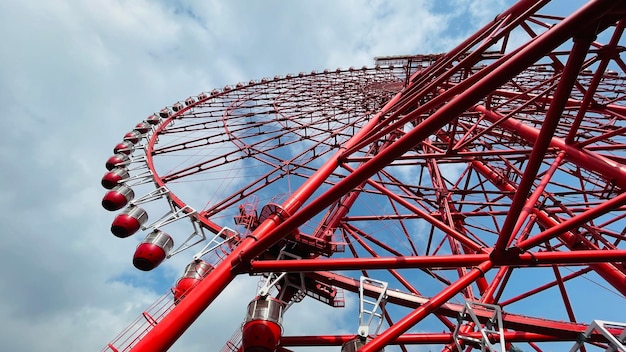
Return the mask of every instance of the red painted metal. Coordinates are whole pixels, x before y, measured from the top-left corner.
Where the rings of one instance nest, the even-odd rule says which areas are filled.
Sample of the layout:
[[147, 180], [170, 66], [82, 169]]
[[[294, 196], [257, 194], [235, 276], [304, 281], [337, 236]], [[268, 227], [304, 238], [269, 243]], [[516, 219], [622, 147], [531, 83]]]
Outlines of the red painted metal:
[[[281, 341], [284, 346], [290, 347], [307, 346], [305, 347], [316, 346], [338, 346], [354, 338], [354, 335], [331, 335], [327, 336], [296, 336], [284, 337]], [[392, 344], [445, 344], [453, 342], [453, 335], [446, 333], [416, 333], [412, 334], [404, 334], [392, 342]], [[549, 335], [521, 332], [504, 332], [505, 340], [512, 342], [542, 341], [542, 342], [559, 340], [559, 337]], [[466, 336], [480, 340], [480, 333], [476, 332], [470, 332]], [[568, 341], [570, 338], [564, 338], [560, 341]], [[594, 337], [594, 340], [601, 341], [599, 337]]]
[[[601, 155], [588, 150], [582, 150], [571, 145], [566, 144], [565, 141], [557, 137], [548, 138], [543, 138], [550, 143], [550, 147], [557, 148], [565, 152], [565, 157], [579, 165], [586, 168], [609, 176], [617, 182], [623, 182], [626, 175], [626, 167]], [[494, 122], [498, 122], [501, 126], [517, 133], [522, 137], [527, 139], [529, 142], [534, 144], [540, 140], [539, 130], [530, 126], [524, 124], [511, 117], [506, 118], [491, 111], [486, 110], [484, 107], [476, 106], [475, 110], [484, 114], [484, 116]]]
[[376, 351], [382, 349], [418, 323], [428, 315], [435, 312], [438, 308], [451, 298], [480, 277], [491, 268], [493, 264], [488, 260], [475, 267], [464, 276], [432, 297], [425, 303], [398, 321], [383, 332], [375, 339], [362, 348], [361, 351]]
[[[451, 269], [462, 267], [472, 267], [493, 259], [490, 254], [465, 254], [467, 255], [417, 256], [413, 257], [407, 256], [398, 257], [360, 258], [352, 259], [348, 258], [326, 259], [317, 260], [313, 259], [308, 260], [304, 259], [293, 261], [270, 260], [252, 261], [250, 272], [255, 273], [271, 272], [280, 270], [290, 272], [302, 272], [336, 270], [383, 269], [416, 268]], [[626, 250], [580, 250], [569, 252], [541, 252], [531, 253], [527, 252], [509, 255], [491, 263], [495, 266], [519, 266], [532, 267], [556, 264], [587, 264], [597, 262], [620, 262], [626, 260]]]
[[[358, 294], [361, 274], [389, 283], [384, 326], [360, 351], [377, 351], [390, 345], [437, 344], [443, 349], [456, 349], [453, 332], [465, 299], [501, 307], [507, 344], [521, 344], [535, 350], [556, 349], [549, 343], [574, 342], [593, 320], [614, 316], [615, 305], [623, 305], [626, 294], [626, 98], [624, 76], [611, 71], [626, 68], [622, 59], [626, 4], [610, 0], [592, 0], [570, 13], [543, 16], [538, 12], [551, 2], [521, 0], [446, 54], [377, 58], [377, 67], [280, 76], [225, 87], [161, 110], [147, 121], [145, 157], [130, 147], [115, 149], [130, 156], [108, 161], [107, 168], [143, 161], [171, 211], [178, 211], [207, 234], [220, 234], [225, 242], [203, 258], [215, 268], [202, 278], [194, 278], [193, 287], [159, 314], [150, 314], [150, 324], [125, 346], [112, 343], [109, 350], [166, 351], [239, 274], [266, 275], [285, 272], [270, 295], [288, 307], [308, 295], [330, 305], [339, 289]], [[340, 346], [356, 335], [281, 336], [273, 330], [278, 351], [304, 346]], [[473, 321], [460, 327], [464, 336], [478, 338]], [[493, 312], [477, 307], [474, 314], [485, 325]], [[372, 284], [363, 288], [366, 296], [378, 298], [380, 288]], [[606, 348], [606, 339], [595, 332], [587, 341]], [[128, 196], [107, 208], [118, 209], [135, 200]], [[604, 308], [590, 313], [585, 308], [593, 301]], [[480, 349], [478, 345], [463, 340], [465, 350]], [[282, 326], [301, 322], [291, 322], [286, 311]], [[551, 307], [537, 311], [549, 299]], [[142, 202], [140, 190], [132, 188]], [[125, 179], [115, 180], [126, 188]], [[237, 230], [222, 231], [228, 225]]]
[[516, 192], [512, 202], [510, 212], [503, 225], [499, 236], [494, 248], [494, 255], [504, 255], [504, 252], [510, 244], [514, 227], [518, 219], [518, 215], [522, 210], [527, 201], [527, 195], [530, 191], [535, 181], [536, 175], [542, 163], [551, 139], [555, 132], [568, 99], [575, 83], [588, 50], [595, 35], [594, 31], [591, 33], [584, 33], [584, 38], [575, 40], [568, 62], [563, 72], [562, 77], [557, 86], [552, 101], [543, 121], [542, 126], [533, 146], [533, 150], [530, 156], [521, 180], [517, 186]]
[[[510, 313], [506, 313], [503, 318], [507, 327], [514, 330], [558, 336], [568, 336], [568, 339], [582, 332], [587, 328], [587, 324], [552, 320], [521, 315]], [[415, 309], [425, 304], [429, 301], [429, 297], [396, 291], [388, 291], [388, 302], [400, 306]], [[352, 292], [358, 292], [359, 286], [358, 280], [350, 278], [337, 274], [325, 272], [316, 272], [311, 275], [319, 279], [326, 278], [327, 280], [335, 282], [337, 286]], [[449, 302], [442, 305], [436, 309], [436, 313], [456, 319], [463, 309], [462, 305], [453, 302]], [[479, 318], [488, 320], [492, 313], [485, 310], [478, 309], [474, 312]], [[376, 297], [380, 291], [373, 287], [365, 287], [365, 294], [370, 297]]]

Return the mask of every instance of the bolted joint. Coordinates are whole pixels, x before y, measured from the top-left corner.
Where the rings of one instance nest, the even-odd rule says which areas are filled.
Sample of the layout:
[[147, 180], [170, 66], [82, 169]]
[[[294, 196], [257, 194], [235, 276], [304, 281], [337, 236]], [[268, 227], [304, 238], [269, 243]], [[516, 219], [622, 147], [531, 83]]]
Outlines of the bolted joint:
[[523, 251], [523, 250], [517, 247], [512, 247], [502, 250], [493, 250], [489, 255], [490, 259], [493, 264], [500, 265], [505, 265], [519, 263], [520, 255]]

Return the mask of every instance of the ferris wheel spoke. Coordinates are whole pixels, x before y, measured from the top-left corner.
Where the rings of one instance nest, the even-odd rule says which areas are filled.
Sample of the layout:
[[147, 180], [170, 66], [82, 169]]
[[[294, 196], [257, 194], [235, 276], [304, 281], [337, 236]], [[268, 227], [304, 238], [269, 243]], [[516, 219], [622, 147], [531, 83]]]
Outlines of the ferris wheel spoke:
[[477, 252], [481, 252], [481, 245], [473, 241], [433, 216], [429, 213], [415, 206], [394, 193], [390, 192], [383, 186], [371, 179], [367, 179], [367, 183], [407, 209], [418, 215], [429, 222], [429, 223], [453, 238], [462, 242], [463, 244]]
[[286, 174], [282, 169], [276, 168], [265, 173], [249, 183], [235, 190], [229, 195], [223, 196], [223, 200], [206, 207], [202, 212], [202, 216], [208, 218], [240, 202], [249, 196], [258, 192], [270, 186], [274, 182], [284, 177]]
[[[298, 142], [293, 140], [282, 143], [276, 145], [270, 144], [275, 138], [280, 138], [281, 135], [287, 135], [289, 132], [283, 132], [278, 136], [274, 135], [270, 137], [257, 141], [245, 146], [245, 149], [234, 149], [226, 153], [200, 162], [186, 167], [171, 173], [163, 175], [161, 178], [166, 182], [168, 182], [180, 178], [189, 176], [197, 173], [201, 173], [213, 168], [242, 160], [247, 157], [256, 154], [257, 149], [255, 147], [258, 145], [261, 149], [263, 155], [270, 151], [279, 149], [283, 147]], [[269, 143], [270, 147], [266, 147]], [[186, 150], [191, 148], [183, 148]]]
[[[359, 229], [353, 225], [348, 224], [344, 224], [344, 229], [349, 236], [360, 245], [367, 249], [368, 252], [375, 257], [379, 257], [374, 250], [362, 240], [366, 240], [370, 242], [394, 256], [400, 257], [406, 255], [392, 248], [380, 240]], [[392, 275], [407, 289], [412, 293], [417, 294], [421, 293], [415, 288], [401, 275], [397, 271], [393, 270]], [[423, 271], [435, 279], [446, 285], [450, 285], [450, 281], [444, 278], [435, 271], [426, 267], [418, 268]], [[352, 246], [352, 252], [355, 257], [357, 252]], [[352, 245], [352, 242], [346, 241], [348, 242]]]
[[[502, 307], [505, 307], [531, 296], [554, 287], [559, 283], [555, 280], [544, 284], [526, 292], [522, 292], [512, 297], [505, 300], [501, 299], [502, 290], [498, 291], [497, 300]], [[593, 269], [589, 268], [584, 268], [570, 274], [562, 278], [562, 282], [566, 282], [571, 279], [574, 279], [588, 273]], [[511, 270], [515, 270], [512, 267]]]

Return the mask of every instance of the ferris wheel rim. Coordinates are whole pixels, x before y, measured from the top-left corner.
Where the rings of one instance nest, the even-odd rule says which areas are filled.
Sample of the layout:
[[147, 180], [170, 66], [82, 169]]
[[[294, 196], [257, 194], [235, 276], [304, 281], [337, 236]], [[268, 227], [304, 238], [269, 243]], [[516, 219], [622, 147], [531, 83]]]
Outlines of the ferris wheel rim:
[[[225, 90], [220, 92], [214, 90], [203, 98], [195, 100], [193, 104], [188, 104], [180, 110], [174, 112], [169, 116], [161, 121], [153, 130], [146, 144], [145, 149], [146, 164], [153, 178], [157, 188], [167, 189], [168, 197], [179, 209], [185, 209], [194, 220], [202, 224], [214, 233], [218, 233], [221, 228], [218, 224], [212, 221], [200, 211], [195, 210], [173, 192], [157, 171], [154, 164], [154, 147], [157, 145], [160, 133], [167, 129], [167, 127], [183, 116], [185, 113], [202, 104], [229, 94], [264, 84], [271, 80], [265, 78], [258, 81], [251, 81], [247, 84], [241, 83], [232, 86], [227, 86]], [[326, 75], [333, 75], [357, 71], [356, 69], [351, 67], [348, 69], [338, 69], [334, 71], [326, 70], [322, 72], [313, 71], [307, 74], [300, 73], [299, 75], [287, 75], [284, 77], [276, 76], [273, 81], [286, 81], [304, 78], [319, 77]], [[364, 71], [374, 72], [384, 70], [394, 70], [393, 66], [383, 68], [379, 66], [373, 67], [367, 67], [363, 66], [359, 71]], [[394, 93], [398, 91], [400, 82], [391, 82], [387, 90]], [[222, 117], [227, 134], [226, 120], [228, 116], [226, 112]], [[241, 149], [243, 146], [237, 146]]]

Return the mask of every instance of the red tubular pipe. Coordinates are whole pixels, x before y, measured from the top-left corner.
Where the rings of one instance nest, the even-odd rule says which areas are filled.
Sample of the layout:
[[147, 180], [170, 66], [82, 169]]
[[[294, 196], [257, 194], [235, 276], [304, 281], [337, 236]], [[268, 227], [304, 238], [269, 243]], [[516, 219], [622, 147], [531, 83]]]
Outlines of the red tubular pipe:
[[[344, 343], [354, 339], [355, 335], [329, 335], [325, 336], [285, 336], [281, 338], [281, 345], [287, 347], [314, 346], [340, 346]], [[580, 332], [572, 332], [569, 336], [541, 334], [517, 331], [504, 331], [504, 337], [506, 342], [542, 342], [575, 341]], [[410, 344], [414, 345], [423, 344], [445, 344], [454, 342], [452, 333], [411, 333], [400, 336], [390, 343], [393, 345], [400, 344]], [[463, 336], [480, 340], [482, 336], [480, 332], [466, 332]], [[592, 336], [586, 341], [605, 341], [602, 337], [597, 334]], [[497, 335], [488, 334], [495, 337]]]
[[[562, 152], [557, 155], [557, 156], [543, 177], [537, 188], [533, 191], [529, 198], [525, 201], [525, 205], [521, 211], [517, 221], [515, 227], [512, 232], [513, 238], [519, 232], [524, 223], [527, 219], [529, 215], [531, 215], [540, 197], [544, 192], [546, 187], [549, 183], [552, 177], [560, 165], [562, 161], [566, 154]], [[507, 244], [510, 245], [511, 241]]]
[[[608, 212], [618, 208], [626, 204], [626, 192], [616, 197], [608, 200], [574, 217], [560, 223], [551, 217], [546, 213], [535, 209], [534, 213], [537, 217], [537, 221], [543, 225], [547, 230], [521, 241], [517, 242], [517, 247], [523, 251], [528, 250], [541, 243], [557, 237], [564, 241], [570, 249], [597, 249], [587, 246], [585, 243], [585, 248], [573, 248], [573, 240], [575, 239], [570, 231]], [[620, 271], [612, 264], [608, 260], [592, 263], [589, 265], [602, 277], [621, 293], [626, 294], [626, 275]], [[507, 183], [502, 183], [498, 182], [498, 176], [493, 173], [487, 166], [477, 161], [472, 161], [473, 167], [479, 172], [503, 189], [511, 192], [515, 191], [514, 187]]]
[[[270, 260], [252, 261], [250, 273], [258, 273], [278, 271], [297, 272], [352, 270], [391, 269], [418, 268], [443, 269], [455, 269], [461, 266], [475, 266], [490, 259], [490, 254], [469, 254], [465, 255], [446, 255], [430, 257], [423, 256], [401, 257], [348, 258], [310, 259], [303, 259], [286, 261], [282, 260]], [[495, 267], [507, 265], [529, 267], [542, 265], [561, 264], [586, 264], [600, 262], [620, 262], [626, 260], [626, 250], [580, 250], [565, 252], [537, 252], [533, 253], [527, 252], [515, 255], [511, 253], [492, 265]]]
[[[526, 316], [507, 312], [503, 317], [503, 322], [506, 327], [513, 330], [522, 331], [561, 337], [573, 336], [584, 332], [588, 328], [587, 324], [567, 322]], [[360, 288], [360, 284], [359, 280], [334, 273], [324, 272], [315, 272], [308, 275], [313, 278], [324, 281], [333, 283], [333, 285], [354, 293], [358, 293]], [[391, 290], [387, 291], [388, 295], [388, 303], [396, 305], [415, 309], [428, 302], [429, 298]], [[457, 318], [464, 308], [461, 304], [446, 302], [438, 307], [435, 313], [444, 315], [453, 318]], [[480, 321], [485, 321], [493, 317], [493, 311], [477, 307], [474, 311]], [[368, 297], [377, 298], [380, 293], [380, 287], [370, 287], [366, 285], [364, 292]]]
[[518, 247], [524, 249], [531, 248], [550, 239], [558, 236], [602, 215], [623, 205], [626, 204], [626, 193], [623, 193], [618, 196], [600, 204], [574, 217], [550, 227], [542, 232], [518, 243]]
[[528, 195], [534, 183], [538, 171], [542, 163], [547, 149], [561, 119], [562, 113], [577, 78], [586, 55], [594, 37], [591, 34], [575, 41], [566, 65], [564, 69], [562, 77], [557, 86], [552, 103], [547, 112], [541, 128], [534, 143], [532, 152], [525, 167], [525, 169], [512, 201], [509, 212], [504, 221], [494, 248], [494, 255], [503, 255], [513, 235], [513, 230], [521, 212], [528, 199]]
[[[405, 199], [390, 191], [386, 188], [373, 180], [370, 179], [366, 180], [368, 184], [406, 208], [419, 216], [419, 218], [427, 220], [428, 222], [436, 227], [443, 232], [457, 240], [465, 246], [476, 252], [481, 252], [485, 250], [481, 245], [470, 239], [447, 224], [439, 220], [434, 216], [419, 208]], [[343, 167], [352, 174], [355, 170], [347, 166]]]
[[[564, 140], [553, 136], [550, 140], [550, 147], [556, 148], [566, 153], [565, 159], [585, 168], [606, 176], [622, 188], [626, 190], [626, 166], [604, 157], [596, 153], [587, 150], [579, 149], [571, 145], [566, 144]], [[497, 122], [501, 127], [517, 133], [521, 137], [534, 144], [538, 140], [540, 131], [539, 130], [511, 117], [503, 120], [504, 116], [488, 109], [483, 106], [476, 106], [474, 110], [483, 114], [489, 120], [494, 123]]]
[[464, 276], [434, 296], [425, 303], [384, 331], [362, 348], [359, 350], [362, 352], [372, 352], [382, 350], [386, 345], [390, 344], [428, 315], [432, 313], [454, 296], [477, 279], [483, 276], [492, 266], [491, 261], [486, 261], [475, 267]]
[[[334, 202], [337, 198], [353, 189], [379, 170], [400, 156], [407, 150], [413, 147], [468, 109], [480, 99], [523, 70], [550, 51], [571, 37], [571, 34], [580, 29], [580, 23], [588, 23], [609, 11], [617, 4], [611, 0], [597, 0], [589, 3], [584, 7], [549, 30], [514, 55], [470, 87], [462, 87], [462, 83], [456, 87], [466, 89], [394, 143], [357, 169], [330, 189], [293, 215], [270, 233], [259, 239], [259, 244], [264, 243], [257, 248], [267, 248], [274, 243]], [[261, 253], [262, 249], [257, 252], [250, 252], [242, 259], [250, 260]], [[409, 118], [417, 118], [418, 109], [406, 115]]]

